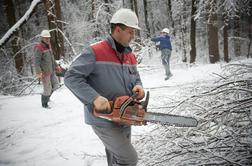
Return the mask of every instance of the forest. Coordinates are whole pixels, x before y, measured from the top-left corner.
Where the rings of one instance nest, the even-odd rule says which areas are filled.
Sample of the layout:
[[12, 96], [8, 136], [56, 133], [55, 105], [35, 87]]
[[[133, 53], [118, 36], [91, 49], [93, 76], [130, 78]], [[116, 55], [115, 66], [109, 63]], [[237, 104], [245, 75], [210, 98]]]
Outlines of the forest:
[[[0, 95], [23, 96], [30, 95], [34, 92], [33, 85], [38, 82], [34, 76], [33, 52], [34, 47], [40, 40], [40, 34], [43, 29], [49, 29], [52, 36], [51, 40], [54, 57], [63, 65], [69, 65], [75, 57], [91, 44], [104, 38], [110, 34], [110, 27], [109, 22], [113, 13], [120, 8], [130, 8], [137, 14], [141, 30], [137, 32], [136, 36], [131, 45], [140, 65], [145, 60], [151, 61], [152, 54], [158, 49], [150, 39], [159, 34], [163, 28], [169, 28], [173, 50], [173, 62], [190, 69], [199, 65], [219, 64], [224, 66], [221, 74], [213, 73], [219, 79], [214, 83], [205, 81], [200, 83], [181, 85], [178, 89], [168, 86], [152, 87], [148, 89], [154, 91], [153, 98], [156, 104], [162, 103], [170, 108], [170, 113], [191, 112], [199, 121], [198, 128], [184, 129], [162, 126], [155, 126], [150, 134], [139, 136], [134, 143], [137, 147], [141, 159], [139, 165], [145, 166], [188, 165], [252, 165], [252, 155], [252, 76], [252, 66], [251, 62], [252, 54], [252, 0], [246, 0], [109, 0], [85, 0], [81, 1], [71, 0], [0, 0], [0, 15]], [[143, 71], [152, 75], [151, 70], [155, 71], [155, 67], [149, 65], [150, 69]], [[170, 89], [173, 95], [164, 92]]]
[[252, 54], [251, 52], [252, 28], [251, 10], [252, 2], [248, 0], [190, 0], [157, 0], [88, 0], [84, 1], [56, 0], [35, 0], [31, 1], [21, 0], [2, 0], [0, 9], [1, 13], [0, 44], [1, 49], [0, 54], [0, 68], [1, 76], [0, 81], [1, 93], [14, 94], [25, 84], [31, 80], [34, 72], [32, 61], [34, 45], [39, 41], [39, 34], [44, 29], [50, 29], [52, 34], [52, 48], [54, 55], [57, 60], [61, 59], [65, 62], [69, 62], [87, 46], [105, 37], [109, 34], [109, 21], [113, 13], [118, 9], [123, 7], [133, 9], [139, 18], [139, 23], [142, 30], [138, 32], [134, 42], [132, 44], [134, 50], [140, 58], [147, 55], [151, 47], [150, 37], [159, 34], [162, 29], [166, 27], [170, 29], [174, 51], [178, 56], [178, 61], [189, 64], [204, 63], [230, 62], [234, 59], [245, 58], [250, 58]]

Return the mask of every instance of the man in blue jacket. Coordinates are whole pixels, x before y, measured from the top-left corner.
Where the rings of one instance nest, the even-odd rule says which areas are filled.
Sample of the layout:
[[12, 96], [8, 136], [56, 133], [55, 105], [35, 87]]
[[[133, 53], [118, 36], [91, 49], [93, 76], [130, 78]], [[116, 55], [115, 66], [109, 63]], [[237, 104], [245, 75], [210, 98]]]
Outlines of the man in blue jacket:
[[172, 50], [172, 48], [169, 34], [169, 30], [168, 28], [164, 28], [161, 32], [161, 35], [153, 38], [150, 40], [155, 42], [155, 43], [159, 42], [160, 43], [159, 47], [161, 51], [161, 55], [162, 63], [164, 67], [166, 76], [165, 79], [166, 80], [168, 80], [172, 75], [171, 71], [170, 70], [170, 58]]
[[144, 98], [145, 94], [137, 68], [137, 63], [136, 58], [129, 46], [130, 41], [134, 38], [136, 29], [140, 29], [138, 26], [138, 19], [135, 13], [129, 9], [119, 9], [112, 17], [111, 22], [111, 35], [106, 39], [92, 45], [85, 49], [83, 53], [74, 60], [69, 69], [65, 74], [64, 83], [84, 105], [85, 122], [90, 125], [96, 134], [104, 144], [107, 157], [108, 166], [136, 166], [138, 159], [137, 154], [131, 143], [131, 127], [128, 125], [116, 123], [94, 116], [93, 111], [102, 113], [106, 112], [108, 113], [112, 110], [109, 102], [120, 96], [130, 96], [136, 93], [139, 100]]

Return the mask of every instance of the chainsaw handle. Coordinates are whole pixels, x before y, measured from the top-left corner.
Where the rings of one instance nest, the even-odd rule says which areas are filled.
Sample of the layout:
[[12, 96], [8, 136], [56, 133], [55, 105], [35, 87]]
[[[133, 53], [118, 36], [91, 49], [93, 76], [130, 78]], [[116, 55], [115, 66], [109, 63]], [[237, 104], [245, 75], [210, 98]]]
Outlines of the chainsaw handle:
[[113, 103], [113, 101], [109, 101], [110, 107], [112, 109], [100, 110], [98, 112], [97, 108], [96, 110], [94, 106], [93, 108], [93, 112], [95, 112], [99, 114], [110, 114], [112, 112], [113, 108], [114, 101]]

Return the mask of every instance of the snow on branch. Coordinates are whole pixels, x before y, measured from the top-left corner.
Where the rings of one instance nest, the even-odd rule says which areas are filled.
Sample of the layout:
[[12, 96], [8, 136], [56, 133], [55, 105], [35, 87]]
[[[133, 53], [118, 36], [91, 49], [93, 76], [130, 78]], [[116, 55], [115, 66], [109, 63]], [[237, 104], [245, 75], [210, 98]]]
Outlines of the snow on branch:
[[49, 31], [59, 31], [65, 39], [69, 45], [71, 49], [75, 56], [77, 55], [77, 53], [73, 46], [72, 45], [72, 44], [62, 31], [58, 28], [56, 29], [52, 29]]
[[2, 46], [9, 38], [24, 22], [28, 20], [32, 12], [37, 5], [37, 4], [41, 2], [41, 0], [33, 0], [29, 8], [21, 19], [12, 26], [1, 39], [0, 42], [0, 46]]

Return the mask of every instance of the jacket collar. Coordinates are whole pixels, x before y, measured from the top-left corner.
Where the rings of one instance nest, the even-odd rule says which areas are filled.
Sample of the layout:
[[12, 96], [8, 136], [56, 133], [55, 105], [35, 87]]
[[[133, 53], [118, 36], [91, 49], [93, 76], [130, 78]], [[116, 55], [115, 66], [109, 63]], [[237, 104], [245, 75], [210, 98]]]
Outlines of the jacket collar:
[[[111, 35], [106, 38], [106, 39], [113, 49], [116, 50], [116, 46], [114, 41]], [[126, 53], [127, 54], [132, 52], [132, 49], [130, 47], [126, 47], [124, 51], [124, 53]]]
[[42, 39], [41, 44], [42, 44], [44, 48], [49, 49], [50, 49], [50, 48], [49, 44], [45, 43]]

